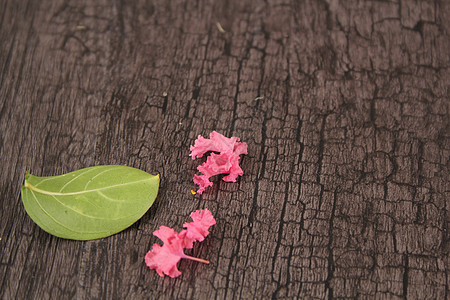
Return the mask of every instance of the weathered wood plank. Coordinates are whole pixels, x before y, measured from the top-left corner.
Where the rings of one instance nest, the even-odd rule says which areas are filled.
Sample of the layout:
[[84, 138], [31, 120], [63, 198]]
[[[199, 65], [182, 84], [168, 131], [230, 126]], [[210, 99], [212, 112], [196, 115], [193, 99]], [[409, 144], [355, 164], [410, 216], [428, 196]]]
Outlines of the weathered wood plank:
[[[229, 2], [185, 1], [96, 1], [6, 1], [0, 1], [0, 148], [2, 208], [0, 226], [0, 294], [3, 299], [194, 298], [379, 298], [446, 299], [449, 292], [449, 158], [450, 154], [449, 91], [449, 1], [233, 1]], [[26, 169], [38, 175], [59, 174], [96, 164], [124, 164], [162, 175], [160, 193], [152, 209], [132, 227], [107, 239], [83, 242], [67, 241], [50, 236], [37, 227], [26, 214], [20, 200], [20, 186]], [[209, 237], [191, 252], [212, 262], [208, 266], [186, 261], [178, 264], [183, 274], [179, 279], [162, 278], [144, 265], [143, 256], [157, 240], [151, 233], [162, 224], [179, 229], [192, 210], [208, 207], [218, 220]], [[191, 196], [192, 177], [199, 162], [189, 159], [189, 146], [199, 134], [206, 135], [213, 130], [239, 137], [249, 145], [249, 154], [241, 160], [245, 174], [236, 184], [217, 180], [202, 196]]]

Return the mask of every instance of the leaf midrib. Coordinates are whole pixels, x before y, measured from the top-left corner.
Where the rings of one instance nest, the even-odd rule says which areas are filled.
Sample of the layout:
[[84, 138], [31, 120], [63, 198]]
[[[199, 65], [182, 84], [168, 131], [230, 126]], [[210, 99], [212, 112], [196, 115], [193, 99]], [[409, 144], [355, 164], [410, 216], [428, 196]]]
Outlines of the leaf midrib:
[[100, 188], [82, 191], [74, 192], [53, 192], [40, 189], [32, 185], [27, 181], [26, 180], [24, 185], [25, 187], [26, 188], [36, 192], [43, 194], [55, 196], [59, 196], [76, 195], [100, 191], [112, 188], [124, 186], [152, 180], [154, 178], [150, 178], [146, 179], [124, 183], [122, 184], [112, 185]]

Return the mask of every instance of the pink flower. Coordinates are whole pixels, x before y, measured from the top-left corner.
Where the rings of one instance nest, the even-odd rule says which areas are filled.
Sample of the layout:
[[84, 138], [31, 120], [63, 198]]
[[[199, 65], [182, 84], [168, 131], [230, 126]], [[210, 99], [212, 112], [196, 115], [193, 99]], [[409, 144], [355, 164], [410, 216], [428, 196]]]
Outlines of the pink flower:
[[247, 144], [243, 142], [238, 142], [241, 140], [237, 137], [228, 138], [215, 131], [210, 133], [210, 139], [206, 139], [199, 135], [194, 145], [190, 147], [191, 153], [190, 155], [193, 159], [201, 157], [208, 151], [217, 152], [220, 154], [213, 153], [208, 157], [206, 162], [196, 168], [197, 170], [204, 174], [194, 175], [194, 183], [200, 186], [197, 193], [202, 194], [206, 187], [212, 186], [213, 183], [208, 179], [211, 177], [220, 174], [229, 174], [222, 179], [227, 182], [236, 182], [237, 176], [243, 175], [243, 171], [239, 165], [240, 154], [247, 154]]
[[201, 211], [196, 211], [190, 214], [194, 222], [186, 223], [183, 225], [186, 229], [179, 233], [175, 232], [172, 228], [162, 226], [157, 230], [153, 232], [154, 235], [163, 241], [163, 246], [154, 243], [152, 249], [145, 255], [145, 262], [150, 269], [155, 269], [158, 274], [162, 277], [167, 275], [173, 278], [182, 274], [177, 267], [177, 263], [183, 258], [209, 264], [209, 261], [189, 256], [184, 253], [183, 248], [192, 248], [194, 241], [203, 241], [205, 237], [209, 234], [209, 227], [217, 223], [209, 210], [206, 209]]

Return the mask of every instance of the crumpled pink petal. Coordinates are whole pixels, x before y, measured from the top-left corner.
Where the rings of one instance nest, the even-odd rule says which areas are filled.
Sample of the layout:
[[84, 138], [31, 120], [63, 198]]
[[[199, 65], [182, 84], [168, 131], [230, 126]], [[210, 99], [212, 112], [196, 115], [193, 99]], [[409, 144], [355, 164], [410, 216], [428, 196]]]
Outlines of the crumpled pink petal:
[[180, 238], [179, 234], [171, 228], [164, 226], [159, 226], [160, 228], [152, 233], [163, 241], [163, 246], [156, 244], [153, 245], [152, 250], [147, 253], [145, 257], [145, 262], [150, 269], [155, 269], [158, 274], [163, 278], [165, 274], [173, 278], [179, 276], [181, 273], [176, 266], [179, 261], [184, 255], [183, 251], [184, 239]]
[[187, 229], [181, 231], [179, 235], [182, 239], [184, 237], [185, 247], [189, 249], [193, 247], [193, 242], [198, 241], [203, 241], [205, 237], [209, 234], [209, 227], [216, 224], [216, 222], [212, 214], [209, 210], [206, 209], [201, 211], [197, 210], [190, 215], [193, 221], [194, 222], [184, 223], [183, 227]]
[[206, 175], [199, 175], [195, 174], [193, 179], [194, 183], [200, 186], [196, 193], [201, 194], [202, 194], [206, 187], [212, 186], [213, 184], [210, 180], [209, 182], [209, 177]]
[[225, 182], [236, 182], [237, 176], [242, 176], [244, 173], [240, 166], [239, 167], [239, 163], [238, 159], [234, 161], [229, 171], [229, 175], [226, 176], [222, 178]]
[[[243, 142], [240, 142], [241, 143], [236, 143], [234, 146], [233, 151], [235, 155], [248, 154], [247, 151], [247, 144]], [[239, 139], [237, 140], [239, 141]]]
[[200, 134], [194, 144], [195, 145], [190, 147], [191, 153], [190, 155], [193, 159], [202, 157], [204, 153], [211, 151], [218, 152], [220, 153], [230, 151], [228, 150], [234, 151], [235, 144], [241, 140], [237, 137], [228, 138], [217, 132], [214, 131], [210, 133], [210, 139], [203, 138]]
[[184, 248], [192, 248], [194, 241], [203, 241], [208, 234], [209, 227], [216, 223], [214, 218], [210, 211], [207, 209], [191, 213], [192, 222], [183, 225], [186, 229], [179, 233], [175, 232], [172, 228], [162, 226], [157, 230], [153, 232], [154, 235], [163, 241], [163, 247], [157, 244], [153, 244], [152, 249], [145, 255], [145, 262], [150, 269], [155, 269], [160, 276], [168, 275], [172, 278], [179, 276], [181, 273], [177, 267], [177, 263], [183, 258], [209, 264], [209, 261], [185, 255], [183, 251]]
[[194, 159], [197, 157], [201, 157], [208, 151], [219, 152], [219, 154], [213, 153], [208, 157], [206, 162], [197, 167], [198, 171], [204, 174], [199, 175], [194, 175], [194, 183], [200, 186], [197, 193], [202, 194], [206, 187], [212, 186], [213, 183], [208, 179], [211, 177], [220, 174], [229, 174], [222, 179], [227, 182], [235, 182], [238, 176], [243, 176], [243, 171], [239, 165], [240, 154], [247, 154], [247, 144], [243, 142], [238, 142], [241, 140], [237, 137], [228, 138], [217, 132], [214, 131], [210, 133], [210, 139], [206, 139], [199, 135], [194, 145], [190, 147], [191, 152], [190, 156]]

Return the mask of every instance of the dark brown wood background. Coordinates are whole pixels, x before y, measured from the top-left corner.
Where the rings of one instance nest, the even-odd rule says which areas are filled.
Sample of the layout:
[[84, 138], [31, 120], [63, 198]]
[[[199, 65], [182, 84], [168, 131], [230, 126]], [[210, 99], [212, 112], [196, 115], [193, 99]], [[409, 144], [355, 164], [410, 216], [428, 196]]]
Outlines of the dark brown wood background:
[[[169, 299], [330, 298], [443, 299], [449, 296], [449, 199], [450, 195], [449, 168], [450, 2], [445, 0], [425, 1], [201, 1], [150, 1], [1, 0], [0, 5], [0, 164], [1, 168], [0, 273], [0, 299]], [[109, 238], [84, 242], [59, 239], [44, 232], [26, 215], [19, 193], [26, 169], [37, 175], [55, 175], [98, 164], [118, 164], [136, 167], [154, 174], [160, 173], [162, 179], [158, 199], [145, 216], [130, 228]], [[144, 255], [158, 239], [151, 234], [162, 224], [179, 230], [194, 209], [209, 208], [218, 220], [209, 237], [187, 253], [212, 261], [210, 266], [184, 260], [178, 265], [183, 274], [178, 279], [162, 278], [144, 265]], [[249, 145], [249, 154], [242, 159], [244, 174], [237, 183], [225, 183], [219, 179], [201, 196], [191, 196], [192, 178], [200, 161], [191, 161], [188, 148], [199, 134], [207, 135], [213, 130], [243, 139]], [[218, 30], [217, 21], [226, 32]]]

